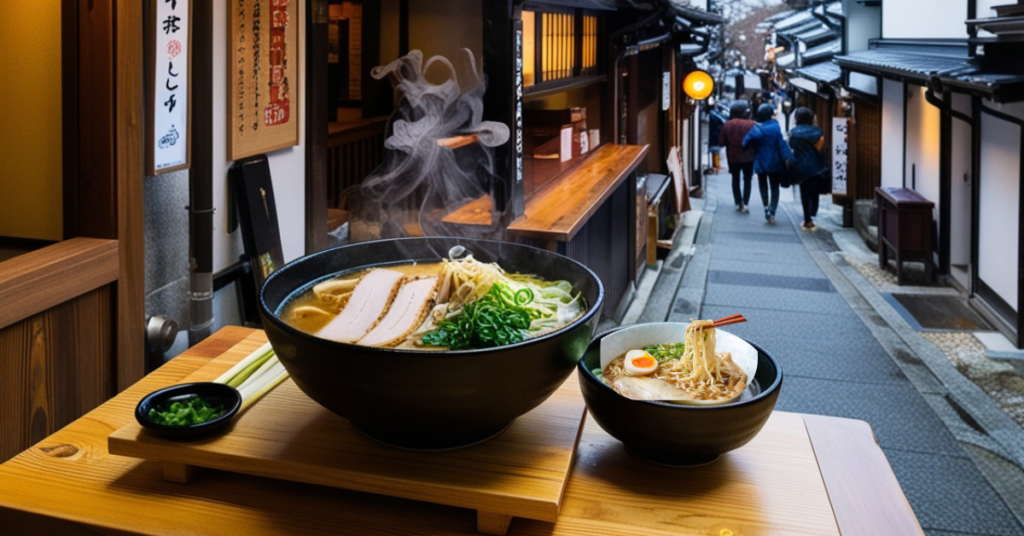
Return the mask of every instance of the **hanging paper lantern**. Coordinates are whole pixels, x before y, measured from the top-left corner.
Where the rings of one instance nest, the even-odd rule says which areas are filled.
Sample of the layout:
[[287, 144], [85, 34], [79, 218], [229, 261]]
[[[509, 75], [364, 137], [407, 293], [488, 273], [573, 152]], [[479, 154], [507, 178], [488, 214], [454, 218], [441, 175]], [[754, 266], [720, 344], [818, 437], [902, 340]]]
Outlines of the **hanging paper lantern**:
[[689, 73], [683, 80], [683, 90], [686, 95], [695, 100], [702, 100], [710, 96], [714, 88], [714, 84], [713, 80], [709, 74], [703, 71], [696, 70]]

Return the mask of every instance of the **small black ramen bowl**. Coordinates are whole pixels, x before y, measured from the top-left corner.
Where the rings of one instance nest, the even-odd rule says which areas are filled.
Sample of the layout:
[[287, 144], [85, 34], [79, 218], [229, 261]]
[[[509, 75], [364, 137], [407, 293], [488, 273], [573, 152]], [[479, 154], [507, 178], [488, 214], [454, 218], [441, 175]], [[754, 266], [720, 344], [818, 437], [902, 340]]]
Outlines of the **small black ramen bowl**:
[[[408, 449], [437, 450], [472, 445], [501, 433], [514, 420], [542, 403], [567, 379], [589, 343], [599, 321], [604, 292], [600, 280], [588, 268], [562, 255], [520, 244], [449, 237], [391, 239], [359, 243], [314, 253], [283, 266], [269, 276], [260, 290], [259, 311], [269, 340], [296, 385], [309, 397], [331, 411], [350, 420], [363, 433], [383, 443]], [[293, 327], [278, 317], [287, 301], [322, 281], [357, 269], [413, 262], [439, 262], [456, 245], [464, 246], [481, 262], [497, 262], [506, 272], [532, 274], [548, 280], [567, 280], [585, 299], [588, 310], [578, 319], [556, 331], [515, 344], [487, 349], [452, 351], [422, 351], [361, 346], [322, 339]]]
[[608, 433], [623, 443], [626, 449], [637, 456], [657, 464], [673, 466], [699, 465], [713, 461], [722, 454], [745, 445], [760, 431], [772, 412], [780, 391], [783, 375], [777, 360], [758, 346], [751, 343], [758, 352], [758, 364], [754, 379], [737, 401], [720, 405], [686, 405], [669, 402], [632, 400], [619, 394], [592, 373], [593, 369], [600, 367], [600, 339], [621, 328], [617, 328], [602, 333], [595, 338], [578, 364], [578, 375], [585, 402], [595, 421]]
[[[192, 439], [212, 434], [223, 430], [230, 425], [232, 419], [238, 412], [242, 403], [242, 397], [236, 389], [227, 385], [211, 382], [197, 382], [177, 385], [158, 390], [145, 396], [136, 407], [135, 416], [139, 424], [151, 432], [162, 437], [172, 439]], [[184, 426], [174, 426], [161, 424], [149, 419], [148, 414], [152, 408], [179, 401], [190, 400], [198, 396], [208, 405], [222, 405], [225, 409], [224, 413], [217, 417], [202, 423]]]

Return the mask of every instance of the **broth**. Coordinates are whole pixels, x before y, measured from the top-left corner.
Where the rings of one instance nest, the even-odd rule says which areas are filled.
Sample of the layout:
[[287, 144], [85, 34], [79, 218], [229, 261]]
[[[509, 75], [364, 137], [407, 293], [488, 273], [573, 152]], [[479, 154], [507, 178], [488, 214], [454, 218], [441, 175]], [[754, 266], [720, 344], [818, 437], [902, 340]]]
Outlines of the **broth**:
[[438, 262], [411, 262], [368, 266], [319, 281], [289, 299], [279, 310], [278, 316], [289, 325], [312, 335], [341, 343], [429, 351], [478, 349], [512, 344], [562, 328], [581, 316], [586, 309], [586, 303], [567, 281], [545, 281], [527, 274], [507, 273], [498, 264], [480, 262], [468, 254]]

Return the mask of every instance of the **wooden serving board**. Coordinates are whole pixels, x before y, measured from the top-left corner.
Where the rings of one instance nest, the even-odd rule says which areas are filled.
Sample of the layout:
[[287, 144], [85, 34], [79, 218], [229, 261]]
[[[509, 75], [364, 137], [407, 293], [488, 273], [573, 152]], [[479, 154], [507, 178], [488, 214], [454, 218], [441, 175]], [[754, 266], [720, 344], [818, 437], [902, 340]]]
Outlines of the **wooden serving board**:
[[[134, 421], [108, 436], [109, 453], [162, 462], [164, 479], [187, 484], [201, 467], [398, 497], [477, 510], [477, 531], [489, 534], [505, 534], [513, 516], [554, 523], [558, 516], [585, 417], [585, 406], [575, 378], [571, 377], [545, 403], [515, 421], [504, 433], [479, 445], [446, 452], [414, 452], [389, 447], [373, 441], [356, 430], [349, 421], [325, 409], [303, 393], [288, 379], [242, 414], [225, 434], [193, 441], [171, 441], [151, 435]], [[182, 381], [211, 381], [261, 345], [266, 339], [263, 332], [256, 332]]]

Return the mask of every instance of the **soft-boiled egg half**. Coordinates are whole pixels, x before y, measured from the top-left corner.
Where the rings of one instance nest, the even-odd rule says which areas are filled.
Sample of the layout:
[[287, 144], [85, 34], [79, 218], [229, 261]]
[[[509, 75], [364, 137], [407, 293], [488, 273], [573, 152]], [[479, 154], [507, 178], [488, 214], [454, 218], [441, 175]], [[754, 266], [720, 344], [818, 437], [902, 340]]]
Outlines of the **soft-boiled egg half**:
[[630, 374], [636, 376], [641, 376], [653, 373], [658, 367], [658, 361], [644, 350], [635, 349], [627, 352], [624, 358], [624, 368]]

